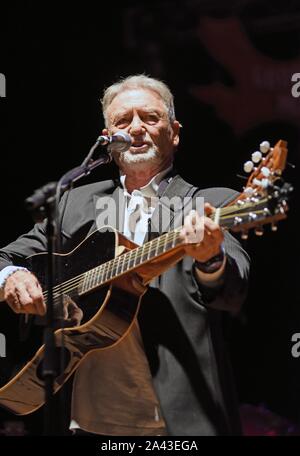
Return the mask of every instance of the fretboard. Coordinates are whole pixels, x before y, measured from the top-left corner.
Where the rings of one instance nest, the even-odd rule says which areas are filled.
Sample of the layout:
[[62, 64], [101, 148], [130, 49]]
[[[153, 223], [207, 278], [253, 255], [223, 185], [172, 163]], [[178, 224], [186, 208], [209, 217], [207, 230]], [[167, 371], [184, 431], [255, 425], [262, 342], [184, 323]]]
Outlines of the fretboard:
[[[156, 258], [170, 251], [180, 245], [184, 243], [180, 235], [180, 228], [162, 235], [144, 244], [121, 255], [86, 272], [82, 276], [78, 286], [78, 290], [79, 294], [85, 294], [115, 279], [119, 276], [127, 272], [131, 271]], [[254, 205], [252, 203], [242, 206], [234, 205], [216, 209], [216, 211], [209, 217], [217, 223], [224, 229], [231, 229], [236, 223], [237, 219], [244, 217], [250, 212]]]
[[84, 273], [79, 285], [79, 294], [85, 294], [95, 289], [125, 273], [135, 269], [151, 260], [160, 256], [174, 249], [183, 242], [179, 235], [179, 229], [164, 234], [152, 240], [147, 242], [141, 246], [131, 250], [123, 254]]

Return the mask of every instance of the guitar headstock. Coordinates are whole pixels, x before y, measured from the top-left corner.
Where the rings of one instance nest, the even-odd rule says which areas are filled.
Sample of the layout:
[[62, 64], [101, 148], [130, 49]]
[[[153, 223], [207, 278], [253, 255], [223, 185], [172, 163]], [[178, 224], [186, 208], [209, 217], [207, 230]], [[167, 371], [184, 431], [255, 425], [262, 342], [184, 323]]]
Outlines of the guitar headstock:
[[253, 152], [251, 161], [247, 161], [244, 165], [244, 172], [252, 172], [243, 190], [239, 196], [227, 206], [229, 212], [227, 212], [227, 225], [233, 231], [242, 232], [242, 238], [247, 238], [247, 233], [249, 229], [254, 228], [257, 235], [263, 235], [263, 225], [267, 224], [271, 224], [272, 232], [277, 230], [276, 222], [287, 217], [287, 213], [288, 207], [287, 202], [289, 194], [293, 189], [291, 185], [284, 182], [281, 176], [285, 168], [287, 153], [287, 142], [280, 139], [274, 147], [270, 147], [269, 143], [265, 141], [260, 144], [260, 151]]

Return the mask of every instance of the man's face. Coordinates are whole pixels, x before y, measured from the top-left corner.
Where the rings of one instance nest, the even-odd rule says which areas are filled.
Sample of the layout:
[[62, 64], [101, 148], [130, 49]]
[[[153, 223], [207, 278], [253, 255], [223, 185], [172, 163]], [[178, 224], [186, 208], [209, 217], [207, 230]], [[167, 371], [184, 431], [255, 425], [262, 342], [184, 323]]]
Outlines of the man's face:
[[109, 133], [113, 134], [121, 130], [126, 132], [132, 137], [132, 145], [127, 152], [114, 154], [115, 162], [122, 168], [129, 165], [150, 163], [162, 168], [172, 163], [174, 148], [178, 145], [179, 139], [179, 123], [175, 121], [171, 123], [169, 119], [166, 106], [157, 93], [147, 89], [131, 89], [120, 93], [116, 96], [108, 107], [107, 111], [108, 127]]

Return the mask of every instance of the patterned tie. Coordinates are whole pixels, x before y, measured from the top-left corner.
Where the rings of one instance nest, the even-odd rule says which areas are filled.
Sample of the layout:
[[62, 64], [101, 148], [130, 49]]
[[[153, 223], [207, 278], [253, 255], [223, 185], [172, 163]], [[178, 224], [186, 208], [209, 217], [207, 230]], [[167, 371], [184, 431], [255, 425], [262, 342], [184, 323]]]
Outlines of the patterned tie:
[[134, 240], [136, 231], [136, 225], [140, 222], [142, 215], [142, 210], [144, 202], [143, 201], [143, 197], [141, 196], [135, 196], [131, 198], [128, 208], [129, 216], [129, 228], [131, 239], [132, 240]]

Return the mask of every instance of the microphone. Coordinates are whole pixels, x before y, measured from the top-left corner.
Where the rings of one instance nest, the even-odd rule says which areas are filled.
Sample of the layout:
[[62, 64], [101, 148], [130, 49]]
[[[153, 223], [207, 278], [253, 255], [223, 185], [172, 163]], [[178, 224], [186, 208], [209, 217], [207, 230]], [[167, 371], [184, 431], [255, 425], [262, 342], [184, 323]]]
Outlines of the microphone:
[[111, 136], [102, 135], [97, 138], [96, 143], [97, 145], [101, 145], [103, 146], [108, 145], [110, 151], [114, 151], [119, 152], [119, 153], [124, 152], [129, 149], [132, 143], [131, 137], [126, 133], [122, 131], [120, 131]]

